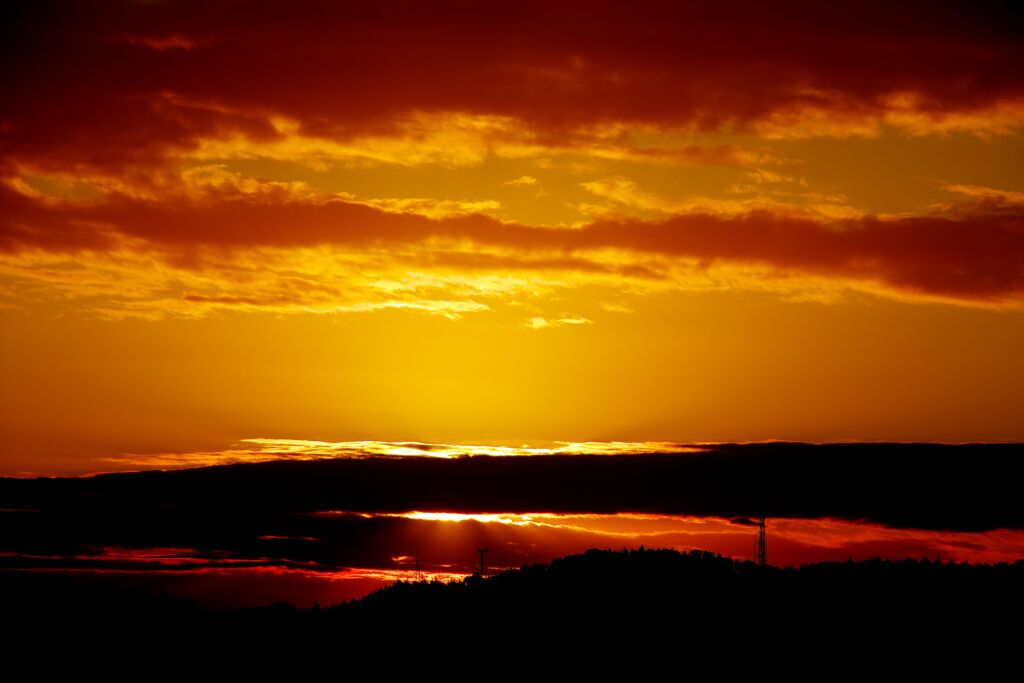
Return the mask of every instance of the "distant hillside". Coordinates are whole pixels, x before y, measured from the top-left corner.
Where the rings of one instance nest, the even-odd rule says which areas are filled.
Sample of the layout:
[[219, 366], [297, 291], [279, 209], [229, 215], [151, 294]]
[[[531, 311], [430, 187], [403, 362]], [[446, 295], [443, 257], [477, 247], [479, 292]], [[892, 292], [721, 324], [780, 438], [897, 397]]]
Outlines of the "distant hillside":
[[461, 583], [397, 583], [351, 603], [324, 610], [326, 622], [399, 621], [421, 619], [428, 613], [432, 619], [456, 624], [483, 618], [528, 626], [540, 620], [588, 627], [600, 622], [610, 628], [668, 619], [683, 630], [698, 630], [709, 625], [727, 626], [738, 619], [800, 629], [810, 621], [834, 627], [855, 618], [876, 621], [881, 615], [898, 616], [901, 626], [924, 626], [933, 618], [961, 617], [979, 621], [996, 612], [1009, 618], [1024, 608], [1024, 561], [995, 565], [954, 564], [911, 559], [901, 561], [879, 560], [822, 563], [795, 568], [762, 567], [706, 552], [642, 549], [630, 551], [592, 550], [541, 564], [503, 572], [489, 578], [470, 577]]

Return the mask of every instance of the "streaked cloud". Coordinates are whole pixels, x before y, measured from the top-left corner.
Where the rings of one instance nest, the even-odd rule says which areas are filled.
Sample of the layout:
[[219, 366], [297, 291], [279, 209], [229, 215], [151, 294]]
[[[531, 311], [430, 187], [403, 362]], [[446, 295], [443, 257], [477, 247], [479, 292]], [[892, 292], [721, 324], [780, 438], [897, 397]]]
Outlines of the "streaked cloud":
[[[800, 212], [754, 209], [721, 214], [712, 211], [675, 213], [659, 219], [602, 218], [575, 228], [532, 227], [474, 214], [430, 218], [405, 210], [397, 212], [336, 198], [306, 199], [231, 191], [160, 202], [113, 195], [99, 202], [40, 199], [11, 188], [0, 191], [9, 210], [0, 230], [4, 270], [12, 277], [71, 288], [76, 280], [103, 288], [121, 285], [104, 279], [103, 270], [150, 270], [148, 275], [132, 279], [142, 296], [196, 303], [293, 305], [311, 310], [370, 310], [382, 306], [424, 306], [342, 294], [380, 288], [373, 282], [393, 275], [405, 251], [420, 267], [397, 277], [402, 282], [442, 267], [453, 273], [427, 298], [423, 286], [397, 288], [418, 300], [453, 301], [451, 285], [478, 282], [487, 275], [456, 276], [462, 266], [484, 265], [481, 254], [493, 253], [490, 274], [527, 269], [576, 274], [553, 277], [547, 286], [574, 287], [589, 278], [661, 281], [669, 286], [714, 287], [708, 268], [725, 268], [733, 287], [755, 286], [764, 276], [799, 287], [802, 279], [832, 280], [839, 286], [904, 298], [989, 306], [1018, 306], [1024, 286], [1024, 226], [1014, 194], [956, 189], [969, 200], [928, 215], [883, 217], [869, 215], [831, 220]], [[618, 180], [611, 184], [589, 184], [590, 189], [618, 202], [661, 211], [677, 208], [641, 191], [630, 181]], [[104, 266], [85, 270], [60, 267], [61, 253], [80, 253]], [[449, 307], [482, 310], [487, 302], [471, 301]], [[274, 265], [297, 276], [274, 277]], [[741, 273], [752, 267], [759, 273], [748, 282]], [[428, 210], [415, 202], [390, 206]], [[651, 270], [652, 259], [660, 259], [662, 272]], [[485, 294], [487, 285], [468, 285]]]
[[536, 186], [538, 182], [537, 178], [527, 175], [525, 175], [505, 182], [504, 185], [514, 187]]
[[578, 316], [572, 316], [557, 318], [548, 318], [537, 316], [529, 319], [526, 323], [527, 327], [537, 330], [561, 326], [574, 326], [592, 324], [593, 320]]
[[245, 438], [232, 448], [219, 451], [146, 454], [130, 454], [100, 458], [98, 462], [124, 469], [169, 469], [282, 460], [360, 459], [378, 457], [401, 458], [436, 458], [449, 459], [482, 456], [505, 457], [567, 455], [621, 455], [651, 453], [682, 453], [700, 450], [699, 446], [668, 442], [559, 442], [546, 446], [528, 446], [449, 444], [413, 442], [363, 441], [329, 442], [310, 440], [264, 438]]

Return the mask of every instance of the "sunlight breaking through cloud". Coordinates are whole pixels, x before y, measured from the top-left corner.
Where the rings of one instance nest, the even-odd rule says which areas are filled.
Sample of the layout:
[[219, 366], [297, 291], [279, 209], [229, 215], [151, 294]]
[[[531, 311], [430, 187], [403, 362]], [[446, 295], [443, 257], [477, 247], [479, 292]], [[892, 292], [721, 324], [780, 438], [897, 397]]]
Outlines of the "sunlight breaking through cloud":
[[96, 459], [100, 462], [118, 466], [142, 469], [167, 469], [281, 460], [310, 460], [383, 457], [396, 458], [416, 457], [449, 459], [480, 456], [511, 457], [561, 455], [620, 455], [654, 453], [674, 453], [697, 452], [703, 449], [699, 445], [670, 442], [554, 442], [549, 446], [466, 445], [429, 443], [408, 441], [400, 442], [366, 440], [335, 442], [294, 439], [250, 438], [241, 440], [234, 448], [218, 451], [142, 454], [129, 454]]

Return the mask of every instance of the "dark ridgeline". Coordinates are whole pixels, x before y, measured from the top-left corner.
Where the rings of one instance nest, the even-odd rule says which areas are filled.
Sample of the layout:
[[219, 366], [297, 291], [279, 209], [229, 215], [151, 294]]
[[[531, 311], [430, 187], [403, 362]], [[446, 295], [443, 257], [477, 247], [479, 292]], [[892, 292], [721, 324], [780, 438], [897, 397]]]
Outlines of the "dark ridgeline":
[[[58, 643], [89, 637], [109, 643], [178, 643], [179, 650], [257, 642], [359, 654], [358, 644], [427, 640], [459, 652], [485, 644], [531, 649], [539, 643], [566, 643], [582, 632], [595, 639], [670, 639], [679, 652], [724, 662], [754, 645], [794, 653], [841, 647], [861, 653], [913, 651], [923, 660], [963, 653], [964, 644], [984, 642], [986, 660], [1017, 648], [1024, 605], [1024, 564], [966, 565], [913, 560], [828, 563], [787, 570], [698, 552], [682, 554], [669, 550], [621, 552], [597, 551], [455, 584], [400, 583], [351, 604], [305, 611], [284, 605], [226, 612], [206, 611], [187, 598], [148, 595], [102, 583], [84, 583], [56, 569], [89, 571], [98, 548], [190, 547], [213, 568], [223, 559], [267, 558], [285, 568], [389, 567], [372, 540], [408, 527], [408, 520], [307, 514], [323, 510], [378, 511], [657, 513], [722, 516], [747, 524], [762, 517], [858, 519], [903, 528], [969, 531], [1023, 528], [1024, 446], [1006, 445], [867, 444], [773, 444], [717, 445], [697, 453], [622, 456], [480, 457], [451, 460], [380, 458], [310, 462], [278, 462], [68, 479], [0, 479], [0, 581], [0, 609], [12, 633], [9, 652], [27, 637]], [[598, 661], [616, 651], [611, 647], [587, 652]], [[321, 542], [262, 540], [266, 538], [324, 538]]]
[[[424, 523], [400, 518], [314, 514], [323, 511], [404, 513], [413, 510], [460, 512], [656, 513], [722, 517], [744, 525], [768, 518], [835, 518], [912, 529], [963, 531], [1024, 528], [1024, 506], [1019, 488], [1024, 480], [1024, 447], [1020, 444], [972, 445], [914, 444], [720, 444], [695, 453], [604, 456], [473, 457], [454, 460], [386, 457], [315, 461], [281, 461], [179, 470], [112, 474], [89, 477], [21, 479], [0, 478], [0, 569], [111, 568], [101, 555], [104, 548], [186, 548], [212, 566], [238, 560], [333, 571], [343, 567], [387, 567], [393, 550], [377, 540], [400, 538], [418, 548], [417, 532]], [[487, 560], [508, 566], [535, 559], [501, 558], [505, 546], [493, 545]], [[118, 561], [120, 569], [145, 568], [143, 563], [126, 558]]]
[[1024, 510], [1019, 489], [1024, 478], [1024, 444], [916, 444], [882, 443], [820, 444], [772, 443], [702, 445], [700, 452], [673, 454], [436, 458], [377, 457], [312, 461], [278, 461], [177, 470], [108, 474], [90, 477], [22, 479], [0, 478], [0, 509], [38, 509], [37, 519], [22, 518], [22, 523], [90, 521], [147, 538], [148, 545], [160, 545], [153, 537], [170, 523], [206, 529], [212, 520], [240, 522], [246, 517], [281, 518], [296, 512], [335, 510], [370, 512], [439, 511], [469, 513], [488, 512], [547, 512], [590, 513], [644, 512], [718, 517], [831, 518], [878, 523], [893, 527], [938, 530], [981, 531], [1002, 528], [1024, 529]]
[[727, 558], [707, 552], [642, 549], [617, 551], [596, 550], [481, 578], [478, 573], [460, 582], [398, 582], [355, 601], [324, 608], [300, 609], [281, 603], [266, 607], [219, 611], [200, 609], [191, 598], [136, 593], [128, 589], [78, 582], [65, 575], [13, 572], [0, 573], [5, 618], [24, 632], [44, 631], [50, 639], [100, 633], [114, 639], [186, 633], [195, 638], [217, 637], [221, 642], [270, 637], [291, 640], [354, 642], [383, 632], [396, 639], [453, 634], [466, 643], [506, 634], [596, 633], [630, 637], [642, 630], [675, 638], [732, 642], [755, 635], [764, 643], [814, 642], [854, 638], [885, 639], [987, 637], [994, 643], [1020, 636], [1019, 620], [1024, 606], [1024, 562], [976, 565], [924, 560], [877, 560], [822, 563], [786, 569]]

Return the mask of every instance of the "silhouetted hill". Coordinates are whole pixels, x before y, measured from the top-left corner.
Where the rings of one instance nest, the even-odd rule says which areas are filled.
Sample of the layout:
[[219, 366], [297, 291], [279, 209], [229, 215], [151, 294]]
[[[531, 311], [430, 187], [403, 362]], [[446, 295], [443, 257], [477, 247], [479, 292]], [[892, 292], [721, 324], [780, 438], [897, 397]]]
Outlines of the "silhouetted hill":
[[44, 629], [50, 639], [100, 633], [117, 640], [187, 634], [199, 646], [269, 639], [279, 643], [362, 642], [382, 638], [444, 639], [446, 634], [464, 643], [511, 637], [556, 638], [569, 634], [591, 633], [603, 637], [636, 638], [640, 634], [723, 646], [734, 639], [756, 638], [763, 645], [792, 642], [826, 644], [865, 638], [875, 644], [983, 639], [993, 647], [1019, 637], [1018, 619], [1024, 604], [1024, 561], [991, 565], [954, 564], [911, 559], [812, 564], [799, 568], [761, 567], [705, 552], [644, 549], [620, 552], [596, 549], [543, 564], [526, 566], [485, 578], [476, 575], [461, 582], [399, 582], [358, 600], [327, 608], [299, 609], [286, 605], [217, 612], [200, 609], [189, 598], [147, 595], [77, 583], [64, 576], [7, 572], [2, 575], [1, 596], [9, 622], [29, 631]]
[[989, 565], [953, 564], [910, 559], [813, 564], [798, 568], [760, 567], [702, 551], [640, 550], [618, 552], [594, 549], [582, 554], [558, 559], [547, 565], [527, 566], [484, 579], [476, 576], [455, 584], [398, 583], [359, 600], [327, 610], [330, 619], [340, 623], [350, 621], [404, 622], [432, 614], [432, 620], [454, 624], [471, 622], [485, 614], [504, 623], [526, 627], [543, 622], [585, 628], [599, 623], [613, 630], [668, 620], [682, 634], [709, 628], [728, 628], [737, 620], [802, 631], [812, 623], [824, 628], [843, 630], [845, 625], [866, 620], [877, 633], [891, 626], [925, 628], [935, 619], [984, 620], [999, 614], [1009, 618], [1024, 608], [1024, 563]]

